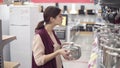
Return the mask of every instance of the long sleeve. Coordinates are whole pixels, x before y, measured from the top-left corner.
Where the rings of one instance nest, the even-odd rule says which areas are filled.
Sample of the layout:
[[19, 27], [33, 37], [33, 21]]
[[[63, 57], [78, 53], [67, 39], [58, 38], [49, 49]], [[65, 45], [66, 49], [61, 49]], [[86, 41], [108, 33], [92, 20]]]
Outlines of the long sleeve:
[[[44, 65], [45, 64], [44, 60], [45, 62], [45, 56], [46, 58], [45, 52], [45, 48], [41, 38], [39, 34], [38, 34], [34, 36], [32, 49], [34, 58], [35, 61], [38, 66]], [[56, 58], [57, 68], [62, 68], [62, 61], [60, 55], [57, 55]], [[60, 47], [60, 46], [57, 42], [54, 36], [52, 36], [51, 39], [52, 39], [54, 43], [53, 47], [54, 45], [54, 51], [55, 51], [61, 48]]]
[[34, 36], [32, 49], [34, 58], [35, 61], [38, 66], [44, 65], [44, 57], [45, 59], [44, 50], [44, 46], [40, 36], [38, 35], [40, 34], [37, 34]]

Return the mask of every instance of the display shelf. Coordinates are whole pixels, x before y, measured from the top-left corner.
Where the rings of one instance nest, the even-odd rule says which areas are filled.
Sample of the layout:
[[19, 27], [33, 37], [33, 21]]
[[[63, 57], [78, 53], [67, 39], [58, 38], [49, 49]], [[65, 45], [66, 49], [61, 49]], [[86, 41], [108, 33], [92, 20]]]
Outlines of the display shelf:
[[16, 36], [10, 36], [4, 35], [3, 34], [2, 39], [0, 43], [0, 50], [3, 50], [3, 48], [5, 45], [6, 44], [16, 39]]
[[[3, 49], [5, 45], [6, 44], [16, 39], [16, 36], [10, 36], [4, 35], [3, 34], [2, 39], [0, 43], [0, 68], [4, 68], [3, 57]], [[1, 33], [1, 35], [2, 35], [2, 34]]]
[[120, 1], [118, 0], [101, 0], [101, 5], [105, 5], [110, 7], [119, 8], [120, 8]]
[[101, 0], [101, 2], [106, 3], [120, 3], [120, 0]]
[[80, 31], [79, 34], [84, 35], [88, 35], [93, 34], [93, 32], [87, 31]]
[[16, 36], [14, 36], [2, 35], [2, 43], [1, 41], [0, 46], [3, 46], [8, 43], [16, 39]]
[[18, 68], [20, 65], [20, 63], [16, 62], [14, 62], [4, 61], [4, 68]]

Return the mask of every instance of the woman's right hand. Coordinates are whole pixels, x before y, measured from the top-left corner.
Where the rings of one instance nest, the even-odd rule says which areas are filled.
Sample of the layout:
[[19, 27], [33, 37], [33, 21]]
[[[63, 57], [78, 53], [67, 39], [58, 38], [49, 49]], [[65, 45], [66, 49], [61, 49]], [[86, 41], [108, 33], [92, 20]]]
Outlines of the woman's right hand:
[[59, 49], [58, 51], [60, 55], [62, 55], [65, 59], [69, 60], [69, 57], [70, 51], [67, 50], [63, 48], [64, 49]]

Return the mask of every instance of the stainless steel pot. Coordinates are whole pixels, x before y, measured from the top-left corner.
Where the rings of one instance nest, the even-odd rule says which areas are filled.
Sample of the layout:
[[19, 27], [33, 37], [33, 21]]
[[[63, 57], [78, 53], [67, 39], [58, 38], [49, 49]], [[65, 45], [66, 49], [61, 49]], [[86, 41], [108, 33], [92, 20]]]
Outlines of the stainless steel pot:
[[70, 52], [69, 56], [70, 60], [76, 60], [80, 58], [81, 56], [81, 50], [80, 46], [77, 45], [72, 43], [73, 44], [65, 45], [62, 47], [64, 48]]

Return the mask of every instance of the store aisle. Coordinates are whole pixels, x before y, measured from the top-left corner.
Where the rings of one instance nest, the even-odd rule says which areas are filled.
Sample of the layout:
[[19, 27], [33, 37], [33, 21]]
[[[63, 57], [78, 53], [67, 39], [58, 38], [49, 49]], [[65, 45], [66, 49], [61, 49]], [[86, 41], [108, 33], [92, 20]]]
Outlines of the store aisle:
[[64, 68], [76, 68], [74, 67], [81, 68], [88, 68], [88, 62], [90, 57], [92, 44], [93, 40], [93, 34], [89, 32], [77, 32], [73, 40], [73, 42], [80, 45], [81, 49], [82, 52], [80, 53], [82, 53], [81, 58], [75, 61], [69, 61], [63, 60]]

